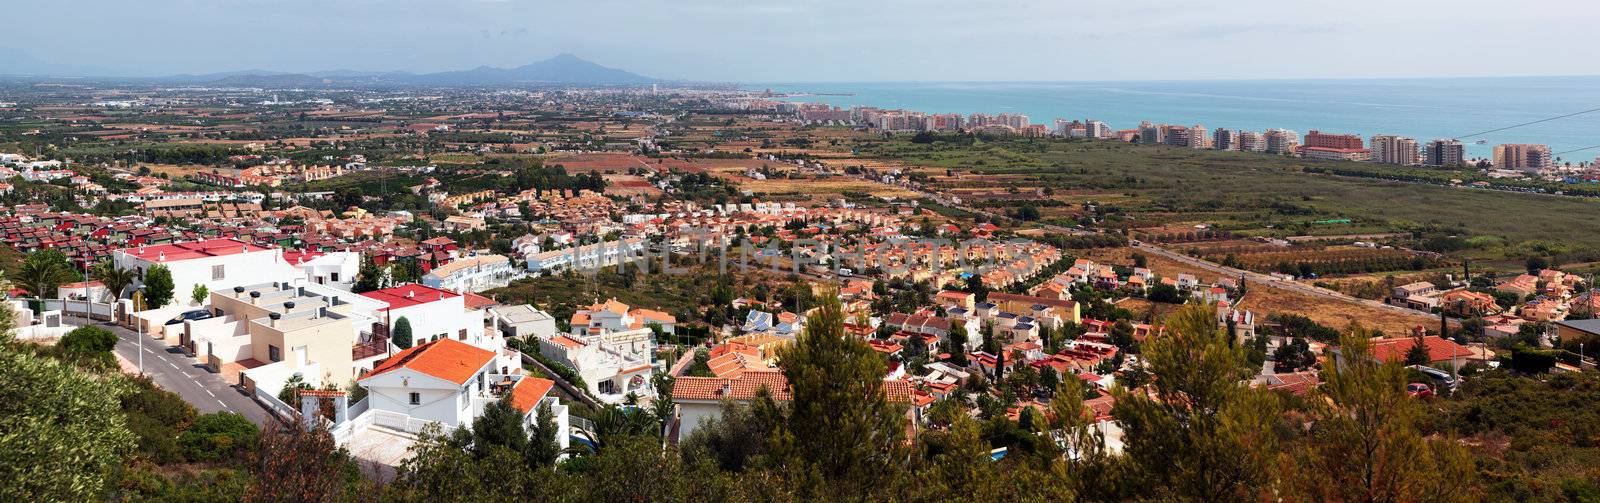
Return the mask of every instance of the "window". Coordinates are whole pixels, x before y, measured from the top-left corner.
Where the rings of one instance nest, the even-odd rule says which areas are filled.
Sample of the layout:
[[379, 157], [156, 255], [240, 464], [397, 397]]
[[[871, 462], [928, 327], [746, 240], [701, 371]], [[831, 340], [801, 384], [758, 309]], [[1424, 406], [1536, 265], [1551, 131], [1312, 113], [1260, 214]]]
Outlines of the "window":
[[460, 329], [458, 335], [458, 340], [466, 341], [467, 337], [467, 329]]
[[330, 281], [335, 282], [335, 283], [339, 282], [339, 277], [340, 277], [338, 272], [332, 272], [329, 276]]
[[220, 264], [212, 266], [212, 280], [220, 280], [225, 279], [225, 265]]
[[410, 392], [409, 395], [409, 401], [410, 405], [420, 405], [421, 402], [420, 393], [416, 392]]
[[281, 351], [278, 347], [271, 345], [268, 346], [269, 354], [269, 360], [272, 362], [276, 362], [281, 361]]

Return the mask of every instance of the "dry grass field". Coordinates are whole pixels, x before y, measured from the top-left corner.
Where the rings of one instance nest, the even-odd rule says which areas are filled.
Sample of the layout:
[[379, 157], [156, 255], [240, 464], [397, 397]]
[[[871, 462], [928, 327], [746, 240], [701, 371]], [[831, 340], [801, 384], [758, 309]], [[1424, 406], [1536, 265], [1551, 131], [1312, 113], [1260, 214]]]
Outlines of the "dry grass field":
[[[1402, 334], [1416, 325], [1431, 327], [1438, 323], [1432, 316], [1412, 315], [1355, 302], [1309, 295], [1250, 280], [1246, 297], [1237, 307], [1252, 311], [1261, 318], [1274, 313], [1301, 314], [1322, 324], [1342, 330], [1355, 321], [1368, 328], [1376, 328], [1389, 335]], [[1147, 264], [1158, 276], [1171, 277], [1181, 273], [1195, 275], [1203, 283], [1215, 283], [1221, 275], [1157, 256], [1147, 256]], [[1096, 249], [1085, 257], [1100, 263], [1132, 265], [1131, 248]], [[1143, 312], [1123, 305], [1138, 314]]]

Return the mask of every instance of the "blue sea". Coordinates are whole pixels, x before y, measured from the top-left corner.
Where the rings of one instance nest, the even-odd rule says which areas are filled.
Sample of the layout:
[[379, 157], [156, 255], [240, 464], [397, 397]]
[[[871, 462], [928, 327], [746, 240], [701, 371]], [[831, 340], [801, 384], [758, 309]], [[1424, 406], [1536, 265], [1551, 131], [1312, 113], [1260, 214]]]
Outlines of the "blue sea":
[[[750, 84], [747, 89], [771, 89], [775, 92], [833, 94], [797, 97], [793, 101], [822, 102], [845, 107], [858, 105], [908, 109], [932, 113], [1022, 113], [1034, 123], [1050, 124], [1055, 118], [1104, 120], [1114, 129], [1132, 129], [1141, 121], [1260, 131], [1270, 128], [1357, 134], [1366, 139], [1375, 134], [1399, 134], [1424, 142], [1437, 138], [1462, 138], [1471, 157], [1490, 157], [1493, 145], [1503, 143], [1536, 143], [1549, 145], [1557, 153], [1600, 145], [1600, 111], [1465, 139], [1468, 134], [1600, 107], [1600, 76], [1545, 77], [1402, 79], [1074, 82], [911, 82]], [[1569, 161], [1593, 160], [1600, 155], [1600, 147], [1558, 156]]]

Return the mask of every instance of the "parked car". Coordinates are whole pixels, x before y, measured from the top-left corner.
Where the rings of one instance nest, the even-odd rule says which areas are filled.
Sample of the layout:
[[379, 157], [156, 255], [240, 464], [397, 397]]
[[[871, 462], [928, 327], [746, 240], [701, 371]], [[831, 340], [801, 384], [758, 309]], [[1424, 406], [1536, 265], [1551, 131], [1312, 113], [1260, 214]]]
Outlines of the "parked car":
[[165, 323], [167, 325], [180, 324], [189, 321], [193, 321], [207, 319], [214, 316], [209, 310], [199, 309], [201, 310], [193, 310], [184, 312]]
[[1435, 368], [1422, 365], [1413, 365], [1408, 368], [1416, 370], [1433, 380], [1438, 386], [1452, 391], [1456, 389], [1458, 385], [1458, 381], [1448, 372]]
[[1413, 398], [1429, 398], [1434, 396], [1432, 388], [1428, 385], [1424, 383], [1411, 383], [1407, 385], [1407, 396]]

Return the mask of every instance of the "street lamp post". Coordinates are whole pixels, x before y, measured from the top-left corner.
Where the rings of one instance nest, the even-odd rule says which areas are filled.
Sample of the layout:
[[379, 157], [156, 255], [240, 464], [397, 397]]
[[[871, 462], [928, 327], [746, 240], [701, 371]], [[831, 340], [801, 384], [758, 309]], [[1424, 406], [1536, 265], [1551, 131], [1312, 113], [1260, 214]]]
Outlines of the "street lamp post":
[[[141, 376], [144, 376], [143, 367], [143, 355], [144, 351], [142, 343], [144, 337], [143, 332], [144, 327], [142, 321], [135, 316], [131, 316], [135, 321], [137, 328], [137, 339], [138, 369]], [[144, 289], [143, 285], [137, 288], [132, 300], [134, 314], [141, 311], [144, 303], [144, 297], [143, 293]]]

